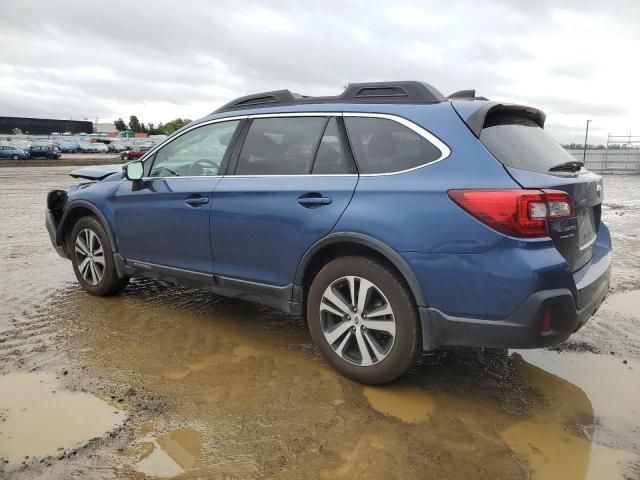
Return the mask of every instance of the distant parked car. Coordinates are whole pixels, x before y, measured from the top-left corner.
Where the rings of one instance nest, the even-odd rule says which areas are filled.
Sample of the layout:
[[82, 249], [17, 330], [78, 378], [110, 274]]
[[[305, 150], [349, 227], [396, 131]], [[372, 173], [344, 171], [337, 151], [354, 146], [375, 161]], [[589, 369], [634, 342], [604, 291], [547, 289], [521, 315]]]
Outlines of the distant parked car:
[[138, 159], [140, 158], [153, 147], [149, 146], [141, 146], [127, 151], [123, 151], [120, 156], [123, 160]]
[[97, 150], [94, 144], [88, 142], [84, 142], [79, 144], [78, 151], [84, 153], [95, 153], [98, 151]]
[[31, 146], [29, 150], [30, 156], [32, 158], [42, 158], [59, 159], [61, 155], [61, 152], [58, 147], [53, 146], [49, 145], [43, 146]]
[[124, 144], [115, 142], [110, 144], [109, 143], [108, 148], [109, 152], [118, 153], [120, 153], [128, 149]]
[[109, 150], [107, 146], [103, 143], [101, 143], [97, 142], [92, 144], [97, 152], [100, 153], [108, 153]]
[[60, 143], [58, 147], [62, 153], [76, 153], [79, 149], [79, 144], [75, 142], [71, 142], [70, 141], [66, 142]]
[[29, 156], [29, 152], [11, 145], [0, 145], [0, 158], [7, 158], [15, 160], [22, 159], [28, 159], [30, 155]]

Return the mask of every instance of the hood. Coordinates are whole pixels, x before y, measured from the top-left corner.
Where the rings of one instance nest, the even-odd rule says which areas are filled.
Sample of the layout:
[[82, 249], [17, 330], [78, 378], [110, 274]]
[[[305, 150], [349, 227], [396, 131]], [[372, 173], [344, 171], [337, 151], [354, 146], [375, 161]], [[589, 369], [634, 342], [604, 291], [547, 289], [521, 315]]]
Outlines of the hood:
[[93, 166], [85, 167], [71, 171], [70, 175], [75, 178], [82, 178], [92, 180], [102, 180], [107, 177], [115, 173], [122, 172], [122, 165], [102, 165], [98, 166]]

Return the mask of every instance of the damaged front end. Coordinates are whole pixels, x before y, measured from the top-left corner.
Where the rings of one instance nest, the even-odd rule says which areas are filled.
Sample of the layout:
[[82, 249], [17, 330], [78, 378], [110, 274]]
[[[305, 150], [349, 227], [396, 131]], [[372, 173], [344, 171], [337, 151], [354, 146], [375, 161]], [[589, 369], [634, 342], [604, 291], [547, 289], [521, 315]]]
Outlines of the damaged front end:
[[63, 243], [58, 241], [57, 229], [63, 214], [67, 199], [67, 192], [63, 190], [51, 190], [47, 196], [47, 208], [45, 214], [45, 224], [52, 243], [58, 254], [65, 259], [69, 258]]

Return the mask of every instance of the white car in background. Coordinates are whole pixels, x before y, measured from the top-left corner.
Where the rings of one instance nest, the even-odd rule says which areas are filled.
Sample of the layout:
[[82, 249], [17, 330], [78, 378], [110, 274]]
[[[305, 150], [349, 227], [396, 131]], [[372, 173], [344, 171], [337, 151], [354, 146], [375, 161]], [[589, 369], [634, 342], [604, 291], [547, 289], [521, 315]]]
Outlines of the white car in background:
[[96, 152], [99, 153], [108, 153], [109, 149], [108, 148], [104, 143], [97, 142], [92, 144], [94, 147]]
[[84, 153], [96, 153], [97, 151], [95, 145], [95, 144], [87, 142], [81, 142], [79, 145], [78, 151]]

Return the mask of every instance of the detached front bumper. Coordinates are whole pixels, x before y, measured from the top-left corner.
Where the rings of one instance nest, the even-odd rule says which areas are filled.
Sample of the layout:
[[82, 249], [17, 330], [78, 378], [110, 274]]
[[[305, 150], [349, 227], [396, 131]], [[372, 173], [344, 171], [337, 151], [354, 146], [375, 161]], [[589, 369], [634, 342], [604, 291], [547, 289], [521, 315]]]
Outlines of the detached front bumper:
[[52, 244], [56, 251], [62, 258], [69, 259], [67, 254], [63, 245], [58, 245], [56, 240], [57, 234], [57, 223], [53, 214], [51, 210], [47, 208], [45, 211], [45, 225], [49, 235]]
[[[612, 255], [610, 236], [606, 226], [602, 225], [598, 240], [594, 246], [592, 259], [588, 264], [572, 274], [574, 285], [563, 288], [536, 291], [532, 294], [505, 318], [500, 320], [452, 316], [432, 307], [420, 307], [419, 311], [421, 320], [423, 336], [423, 349], [432, 350], [441, 346], [461, 346], [495, 348], [539, 348], [555, 345], [565, 340], [572, 334], [581, 328], [598, 309], [608, 293], [610, 280]], [[545, 326], [545, 313], [550, 316], [550, 322]]]

